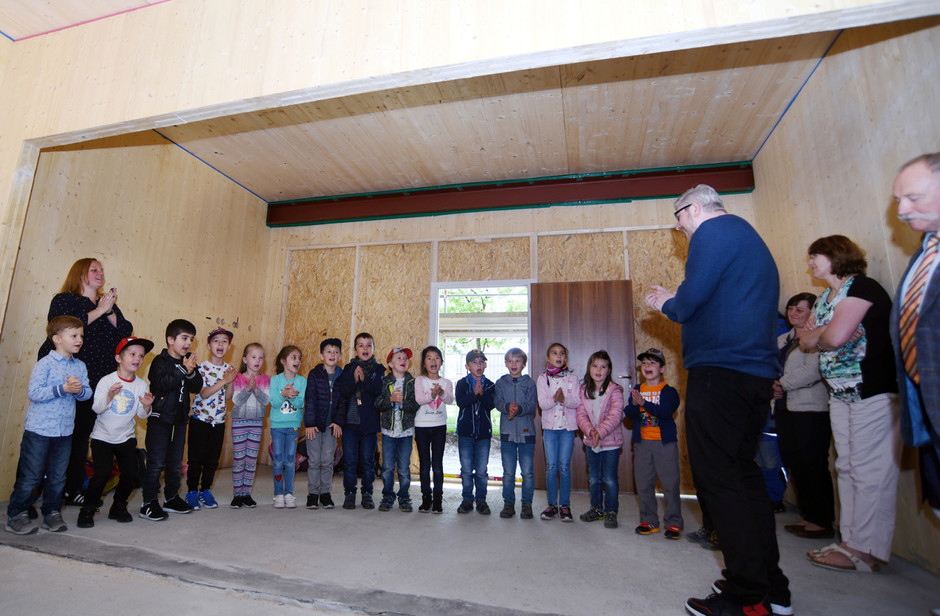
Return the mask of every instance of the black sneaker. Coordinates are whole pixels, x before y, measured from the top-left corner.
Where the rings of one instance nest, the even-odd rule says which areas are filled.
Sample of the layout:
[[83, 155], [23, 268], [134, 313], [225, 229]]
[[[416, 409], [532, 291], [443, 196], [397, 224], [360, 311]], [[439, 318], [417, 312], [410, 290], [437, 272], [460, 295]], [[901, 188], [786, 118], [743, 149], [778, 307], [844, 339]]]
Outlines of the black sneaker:
[[507, 502], [504, 503], [504, 506], [499, 515], [499, 517], [504, 519], [513, 518], [515, 515], [515, 510], [514, 503]]
[[[783, 599], [770, 599], [769, 602], [771, 613], [775, 616], [792, 616], [794, 613], [791, 602], [788, 597]], [[727, 582], [725, 579], [718, 579], [713, 583], [712, 588], [715, 593], [720, 595], [725, 591]]]
[[[379, 505], [378, 510], [381, 512], [386, 512], [390, 511], [394, 503], [394, 497], [383, 497]], [[364, 502], [362, 507], [366, 508]]]
[[401, 512], [413, 512], [413, 505], [410, 498], [401, 499], [400, 497], [399, 502], [399, 508]]
[[561, 522], [567, 522], [569, 523], [574, 521], [569, 506], [564, 505], [559, 508], [560, 514], [560, 518]]
[[234, 509], [240, 509], [244, 504], [244, 496], [234, 496], [229, 506]]
[[186, 501], [177, 494], [172, 498], [164, 503], [163, 508], [167, 513], [186, 514], [191, 513], [193, 509]]
[[540, 516], [541, 520], [551, 520], [557, 515], [558, 511], [557, 507], [554, 505], [550, 505], [544, 509]]
[[597, 507], [591, 506], [589, 510], [579, 516], [579, 519], [584, 522], [590, 522], [602, 520], [605, 518], [604, 513], [600, 511]]
[[490, 515], [491, 511], [486, 501], [478, 501], [476, 507], [479, 514], [486, 515]]
[[127, 510], [126, 503], [114, 503], [110, 509], [107, 517], [120, 523], [130, 523], [133, 519]]
[[243, 502], [242, 500], [244, 506], [250, 508], [254, 508], [257, 506], [257, 502], [252, 498], [250, 494], [242, 496]]
[[678, 540], [681, 536], [683, 530], [675, 526], [668, 526], [664, 533], [664, 538], [671, 540]]
[[473, 500], [463, 500], [457, 510], [457, 514], [466, 514], [470, 513], [473, 509]]
[[432, 502], [432, 498], [429, 496], [422, 496], [422, 503], [419, 507], [418, 511], [422, 513], [427, 513], [431, 510]]
[[617, 511], [607, 511], [604, 515], [604, 524], [605, 528], [615, 529], [619, 526], [617, 518]]
[[346, 494], [343, 506], [343, 509], [352, 510], [356, 508], [355, 498], [355, 494]]
[[314, 510], [319, 508], [319, 495], [309, 494], [308, 493], [306, 501], [306, 508]]
[[169, 516], [160, 506], [156, 499], [143, 505], [140, 510], [139, 517], [145, 519], [153, 521], [161, 521], [166, 520]]
[[85, 502], [85, 498], [83, 492], [78, 492], [74, 494], [65, 494], [63, 498], [63, 506], [83, 506]]
[[533, 519], [534, 517], [531, 503], [522, 503], [521, 508], [520, 519]]
[[437, 497], [432, 500], [432, 513], [437, 514], [443, 514], [442, 503], [442, 497]]
[[688, 613], [697, 616], [770, 616], [772, 613], [767, 603], [763, 601], [750, 605], [742, 605], [720, 594], [713, 594], [704, 599], [690, 598], [685, 605]]
[[319, 496], [320, 506], [326, 509], [333, 509], [335, 506], [330, 494], [328, 493], [324, 493]]
[[363, 494], [361, 501], [361, 507], [364, 509], [370, 510], [375, 508], [373, 497], [371, 494]]
[[77, 528], [93, 528], [95, 524], [94, 521], [94, 510], [82, 508], [79, 513], [77, 524]]

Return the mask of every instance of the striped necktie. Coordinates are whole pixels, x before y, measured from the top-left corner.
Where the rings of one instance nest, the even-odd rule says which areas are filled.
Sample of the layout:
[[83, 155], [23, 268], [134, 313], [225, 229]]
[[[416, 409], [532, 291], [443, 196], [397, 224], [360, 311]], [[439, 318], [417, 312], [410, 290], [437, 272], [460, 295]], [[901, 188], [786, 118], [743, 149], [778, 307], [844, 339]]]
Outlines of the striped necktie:
[[902, 302], [899, 323], [900, 343], [905, 369], [913, 382], [919, 385], [919, 375], [917, 365], [917, 356], [915, 331], [919, 318], [919, 309], [931, 267], [938, 254], [938, 245], [940, 245], [940, 234], [935, 233], [929, 238], [920, 262], [916, 269], [911, 275]]

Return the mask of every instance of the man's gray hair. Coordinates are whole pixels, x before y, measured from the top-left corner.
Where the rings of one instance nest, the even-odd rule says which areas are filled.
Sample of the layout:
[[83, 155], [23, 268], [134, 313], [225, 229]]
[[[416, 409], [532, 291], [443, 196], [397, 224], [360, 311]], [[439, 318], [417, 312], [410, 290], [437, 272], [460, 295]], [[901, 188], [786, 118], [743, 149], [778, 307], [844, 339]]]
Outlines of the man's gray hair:
[[674, 211], [693, 203], [697, 203], [705, 212], [726, 211], [724, 207], [722, 199], [716, 190], [710, 186], [705, 184], [700, 184], [688, 190], [675, 201], [674, 206]]
[[930, 169], [934, 173], [940, 173], [940, 152], [937, 153], [923, 154], [909, 161], [900, 167], [899, 172], [903, 171], [909, 167], [920, 162], [924, 162]]

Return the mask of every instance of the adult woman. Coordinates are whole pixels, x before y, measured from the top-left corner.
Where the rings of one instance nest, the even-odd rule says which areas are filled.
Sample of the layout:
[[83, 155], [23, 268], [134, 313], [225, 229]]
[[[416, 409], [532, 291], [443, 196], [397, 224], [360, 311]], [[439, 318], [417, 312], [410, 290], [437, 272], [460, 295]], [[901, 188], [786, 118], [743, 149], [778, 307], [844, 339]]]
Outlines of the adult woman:
[[829, 469], [829, 450], [831, 438], [828, 392], [820, 372], [818, 352], [804, 352], [799, 346], [799, 340], [806, 333], [816, 296], [810, 293], [800, 293], [790, 298], [786, 305], [786, 316], [793, 329], [777, 338], [783, 374], [775, 384], [774, 414], [782, 457], [797, 492], [802, 522], [784, 526], [785, 530], [804, 538], [833, 538], [834, 500], [832, 481]]
[[809, 553], [812, 563], [827, 568], [852, 571], [875, 571], [889, 559], [895, 521], [896, 490], [900, 459], [899, 411], [893, 353], [888, 332], [888, 322], [891, 305], [890, 297], [878, 283], [864, 275], [867, 267], [863, 251], [846, 236], [836, 235], [817, 239], [809, 247], [809, 264], [814, 276], [829, 284], [814, 306], [814, 328], [802, 335], [800, 343], [803, 350], [820, 349], [820, 368], [830, 390], [830, 421], [837, 454], [835, 463], [841, 508], [840, 527], [842, 542]]
[[[115, 370], [115, 350], [119, 339], [132, 335], [133, 327], [124, 317], [117, 305], [117, 291], [113, 287], [107, 292], [102, 292], [105, 281], [103, 267], [97, 259], [83, 258], [75, 262], [70, 269], [59, 293], [54, 296], [50, 304], [48, 319], [65, 314], [80, 319], [84, 324], [84, 342], [77, 356], [86, 364], [90, 385], [93, 390], [101, 378]], [[92, 400], [76, 403], [76, 415], [72, 441], [71, 455], [67, 471], [65, 490], [65, 504], [83, 504], [82, 487], [90, 435], [96, 416], [92, 408]], [[44, 357], [53, 347], [48, 340], [40, 347], [39, 356]]]

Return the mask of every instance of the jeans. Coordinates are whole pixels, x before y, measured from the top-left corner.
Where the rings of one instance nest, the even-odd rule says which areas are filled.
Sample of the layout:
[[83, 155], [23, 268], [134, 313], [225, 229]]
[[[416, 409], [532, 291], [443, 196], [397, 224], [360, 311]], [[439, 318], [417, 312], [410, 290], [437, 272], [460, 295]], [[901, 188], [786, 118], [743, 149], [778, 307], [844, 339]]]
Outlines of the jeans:
[[534, 459], [535, 443], [517, 443], [504, 440], [501, 443], [501, 454], [503, 469], [502, 492], [503, 500], [507, 503], [515, 504], [515, 475], [517, 459], [522, 479], [521, 498], [522, 504], [532, 504], [534, 489]]
[[395, 494], [394, 483], [396, 465], [399, 484], [398, 496], [401, 502], [410, 501], [409, 492], [411, 480], [410, 461], [413, 444], [413, 436], [393, 437], [382, 434], [382, 441], [383, 448], [382, 455], [382, 461], [383, 499], [394, 499]]
[[590, 502], [592, 507], [604, 512], [610, 511], [617, 513], [619, 509], [619, 489], [618, 466], [621, 449], [606, 450], [595, 453], [591, 447], [586, 447], [586, 454], [589, 476]]
[[28, 431], [24, 431], [21, 444], [17, 476], [8, 506], [8, 517], [12, 518], [27, 510], [33, 502], [32, 491], [41, 484], [45, 473], [46, 477], [43, 487], [43, 500], [41, 509], [43, 516], [61, 510], [66, 471], [70, 457], [72, 436], [47, 437]]
[[298, 430], [294, 428], [270, 428], [271, 435], [273, 458], [274, 495], [293, 494], [295, 471], [296, 435]]
[[376, 433], [367, 433], [347, 425], [342, 435], [344, 462], [344, 475], [343, 479], [344, 491], [346, 495], [355, 494], [357, 481], [357, 464], [362, 467], [361, 494], [372, 494], [375, 475], [375, 456], [378, 440]]
[[458, 436], [458, 450], [461, 468], [462, 489], [462, 497], [464, 501], [474, 500], [474, 486], [476, 490], [476, 502], [484, 502], [486, 498], [487, 486], [487, 465], [489, 456], [490, 444], [490, 438], [478, 439], [471, 437]]
[[415, 427], [415, 442], [419, 459], [419, 469], [422, 496], [427, 497], [432, 497], [431, 476], [433, 472], [433, 498], [442, 499], [442, 489], [444, 477], [443, 466], [443, 458], [447, 425], [430, 427]]
[[575, 432], [567, 430], [543, 430], [543, 436], [546, 464], [546, 486], [549, 505], [570, 506], [571, 478], [570, 464], [575, 436]]
[[145, 444], [147, 455], [146, 471], [142, 483], [143, 504], [147, 504], [158, 498], [160, 489], [160, 475], [164, 472], [164, 488], [165, 500], [169, 500], [178, 495], [181, 483], [180, 472], [186, 436], [186, 424], [168, 424], [152, 418], [148, 423]]

